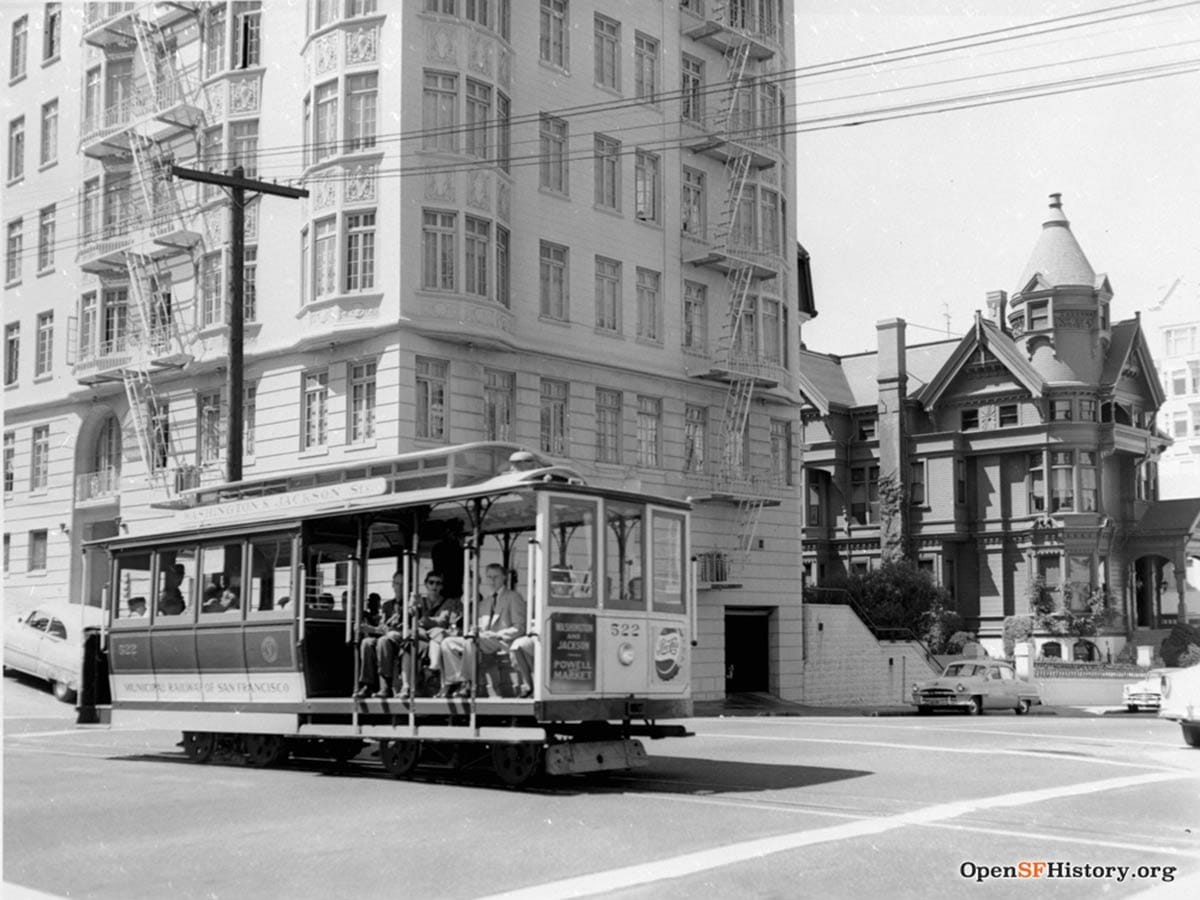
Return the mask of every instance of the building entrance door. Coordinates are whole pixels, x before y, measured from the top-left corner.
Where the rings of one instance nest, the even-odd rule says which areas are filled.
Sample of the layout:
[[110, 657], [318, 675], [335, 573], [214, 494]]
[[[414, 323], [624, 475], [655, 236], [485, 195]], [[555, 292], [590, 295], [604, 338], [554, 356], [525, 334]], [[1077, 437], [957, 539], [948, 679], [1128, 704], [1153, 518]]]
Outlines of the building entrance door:
[[726, 693], [768, 692], [770, 688], [769, 641], [770, 610], [762, 609], [727, 609], [725, 616], [725, 645]]

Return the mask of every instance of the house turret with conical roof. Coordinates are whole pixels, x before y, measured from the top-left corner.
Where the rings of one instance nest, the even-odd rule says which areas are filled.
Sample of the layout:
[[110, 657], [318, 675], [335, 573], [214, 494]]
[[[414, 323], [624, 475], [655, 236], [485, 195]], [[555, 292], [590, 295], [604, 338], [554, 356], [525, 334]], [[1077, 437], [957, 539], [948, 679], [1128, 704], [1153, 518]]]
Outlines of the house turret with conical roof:
[[1043, 224], [1043, 230], [1016, 287], [1007, 314], [1007, 327], [1037, 371], [1050, 383], [1094, 383], [1101, 375], [1104, 353], [1111, 341], [1109, 308], [1112, 298], [1112, 287], [1104, 274], [1096, 274], [1078, 242], [1063, 211], [1061, 193], [1050, 194], [1050, 214]]

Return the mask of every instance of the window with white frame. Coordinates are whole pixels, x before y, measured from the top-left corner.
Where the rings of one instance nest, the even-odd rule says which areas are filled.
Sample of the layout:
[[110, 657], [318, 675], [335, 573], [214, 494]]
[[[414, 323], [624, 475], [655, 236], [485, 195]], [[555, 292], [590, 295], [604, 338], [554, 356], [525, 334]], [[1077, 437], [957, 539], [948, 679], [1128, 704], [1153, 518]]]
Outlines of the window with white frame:
[[601, 388], [597, 388], [595, 393], [596, 419], [596, 461], [608, 463], [621, 463], [621, 441], [622, 397], [619, 391]]
[[257, 415], [257, 383], [246, 383], [242, 392], [244, 396], [242, 421], [243, 433], [243, 457], [253, 457], [255, 453], [256, 419]]
[[349, 442], [355, 444], [373, 441], [375, 437], [377, 374], [377, 361], [361, 361], [349, 364]]
[[204, 78], [211, 77], [225, 70], [225, 43], [226, 29], [225, 6], [213, 4], [205, 7], [202, 31], [202, 38], [204, 49]]
[[377, 112], [378, 74], [373, 72], [346, 76], [346, 93], [345, 152], [350, 153], [375, 148], [377, 129]]
[[489, 131], [491, 124], [492, 87], [486, 84], [472, 79], [466, 79], [466, 119], [464, 131], [464, 153], [479, 159], [487, 159], [489, 155]]
[[102, 355], [125, 352], [129, 335], [128, 318], [128, 288], [112, 288], [103, 291], [101, 314], [100, 351]]
[[172, 453], [171, 442], [170, 402], [161, 398], [147, 403], [147, 414], [149, 419], [150, 431], [151, 459], [146, 463], [151, 471], [161, 471], [166, 469]]
[[444, 441], [448, 439], [447, 416], [447, 403], [449, 384], [449, 362], [445, 360], [418, 356], [416, 360], [416, 436], [420, 438]]
[[25, 75], [27, 63], [28, 43], [28, 16], [21, 16], [13, 20], [10, 50], [10, 80], [15, 80]]
[[257, 245], [248, 245], [243, 248], [243, 317], [245, 323], [252, 323], [257, 321]]
[[662, 331], [663, 315], [661, 295], [661, 273], [639, 267], [637, 271], [637, 336], [640, 340], [658, 343], [662, 341]]
[[542, 114], [540, 118], [540, 186], [545, 189], [564, 194], [568, 193], [567, 168], [567, 153], [568, 131], [566, 119]]
[[207, 254], [201, 258], [199, 283], [201, 306], [201, 327], [208, 327], [224, 323], [225, 319], [223, 281], [222, 275], [221, 252]]
[[45, 3], [43, 34], [43, 61], [48, 62], [58, 58], [61, 54], [62, 38], [62, 4], [58, 2]]
[[642, 33], [635, 31], [635, 97], [654, 102], [659, 89], [659, 54], [660, 48], [658, 40]]
[[568, 31], [567, 24], [568, 0], [540, 0], [539, 37], [539, 54], [542, 61], [561, 68], [566, 68], [568, 61], [567, 41]]
[[506, 172], [510, 171], [511, 151], [511, 100], [502, 92], [496, 91], [496, 158], [500, 169]]
[[782, 251], [782, 208], [781, 197], [777, 192], [766, 189], [760, 189], [759, 193], [760, 207], [760, 241], [759, 248], [764, 252], [777, 255]]
[[314, 29], [319, 29], [338, 20], [344, 0], [311, 0], [312, 4], [311, 22]]
[[466, 293], [484, 297], [489, 295], [488, 273], [490, 253], [491, 223], [487, 220], [466, 215], [464, 222], [465, 277], [464, 289]]
[[620, 24], [615, 20], [597, 13], [594, 18], [594, 78], [597, 85], [614, 90], [620, 90]]
[[1097, 454], [1093, 451], [1078, 451], [1077, 456], [1079, 487], [1079, 512], [1097, 512]]
[[302, 306], [310, 302], [311, 263], [310, 242], [310, 229], [306, 226], [301, 229], [300, 240], [300, 302]]
[[540, 451], [557, 456], [568, 456], [569, 384], [561, 380], [542, 378], [540, 384], [539, 399], [540, 421]]
[[22, 178], [24, 174], [25, 124], [25, 116], [20, 116], [10, 121], [8, 133], [8, 162], [7, 177], [10, 182]]
[[16, 437], [15, 432], [4, 432], [3, 439], [3, 491], [5, 495], [12, 494], [15, 488], [15, 467]]
[[1050, 456], [1050, 512], [1075, 509], [1074, 467], [1074, 451], [1051, 451]]
[[229, 123], [229, 149], [230, 157], [228, 163], [230, 170], [241, 165], [247, 178], [257, 178], [259, 124], [257, 120], [240, 120]]
[[41, 108], [41, 124], [39, 158], [39, 165], [44, 166], [57, 161], [58, 148], [59, 102], [57, 98], [44, 103]]
[[704, 473], [707, 454], [708, 412], [706, 407], [687, 403], [685, 410], [684, 451], [684, 471], [690, 473]]
[[703, 121], [704, 69], [703, 61], [687, 54], [683, 54], [681, 63], [682, 75], [681, 104], [681, 120], [698, 123]]
[[635, 215], [639, 220], [649, 222], [658, 222], [660, 218], [660, 176], [661, 158], [656, 154], [640, 150], [635, 153]]
[[11, 542], [11, 534], [6, 531], [3, 535], [3, 572], [6, 574], [10, 572]]
[[45, 272], [54, 268], [55, 256], [56, 226], [56, 205], [52, 204], [41, 209], [39, 214], [37, 263], [38, 272]]
[[455, 290], [455, 259], [456, 213], [425, 210], [423, 216], [422, 245], [423, 249], [422, 278], [422, 287], [429, 290], [450, 291]]
[[850, 485], [851, 489], [850, 516], [854, 523], [861, 525], [873, 524], [879, 521], [879, 502], [878, 495], [879, 467], [876, 465], [852, 467], [850, 471]]
[[638, 465], [644, 467], [657, 467], [661, 465], [662, 445], [662, 398], [638, 395], [637, 400], [637, 453]]
[[925, 506], [926, 500], [925, 484], [926, 478], [926, 460], [910, 460], [910, 469], [908, 491], [910, 505], [921, 507]]
[[326, 446], [328, 442], [328, 370], [318, 370], [304, 373], [302, 387], [302, 402], [301, 407], [303, 428], [301, 436], [301, 450], [308, 450]]
[[424, 8], [426, 12], [438, 14], [451, 15], [455, 15], [458, 0], [425, 0]]
[[496, 286], [496, 300], [504, 307], [509, 308], [511, 303], [510, 288], [511, 269], [510, 264], [510, 234], [507, 228], [496, 225], [496, 270], [495, 274]]
[[491, 441], [511, 441], [514, 437], [513, 425], [515, 405], [515, 376], [513, 372], [484, 368], [484, 425], [485, 439]]
[[1165, 355], [1169, 357], [1180, 356], [1190, 354], [1200, 349], [1200, 329], [1196, 326], [1184, 326], [1165, 329]]
[[33, 428], [32, 435], [30, 473], [30, 489], [34, 491], [45, 490], [48, 485], [48, 480], [50, 445], [50, 430], [48, 425], [41, 425]]
[[596, 328], [607, 332], [620, 333], [621, 287], [622, 263], [598, 255], [595, 259], [595, 280]]
[[203, 466], [219, 462], [223, 456], [222, 421], [222, 406], [221, 391], [200, 392], [197, 396], [196, 427], [197, 433], [196, 442], [197, 464]]
[[12, 283], [20, 280], [22, 267], [23, 241], [23, 219], [18, 219], [7, 224], [6, 239], [5, 277], [6, 283]]
[[771, 418], [770, 423], [770, 450], [772, 473], [776, 483], [782, 485], [789, 485], [793, 484], [792, 461], [792, 433], [791, 424], [787, 419]]
[[684, 349], [703, 353], [707, 347], [707, 312], [706, 285], [685, 280], [683, 296], [683, 307], [681, 329], [682, 345]]
[[568, 249], [563, 246], [544, 241], [540, 241], [540, 315], [544, 317], [564, 321], [568, 320], [568, 302], [567, 287], [568, 265]]
[[[223, 142], [223, 129], [220, 125], [207, 129], [202, 133], [200, 155], [202, 166], [209, 171], [223, 172], [226, 168], [226, 161]], [[200, 187], [202, 201], [223, 196], [221, 188], [216, 184], [202, 183]]]
[[1044, 454], [1041, 450], [1028, 453], [1027, 462], [1027, 508], [1030, 513], [1046, 511]]
[[780, 365], [784, 364], [787, 338], [785, 323], [786, 310], [778, 299], [767, 297], [760, 297], [759, 302], [761, 339], [760, 343], [762, 359]]
[[594, 201], [597, 207], [616, 211], [620, 211], [620, 163], [621, 143], [603, 134], [596, 134], [594, 138], [595, 191]]
[[233, 68], [240, 69], [259, 66], [261, 62], [262, 36], [261, 21], [261, 0], [234, 2], [234, 13]]
[[43, 529], [29, 531], [28, 572], [43, 571], [47, 570], [48, 548], [48, 532]]
[[702, 171], [684, 167], [682, 172], [681, 223], [681, 232], [697, 239], [705, 239], [705, 177]]
[[52, 311], [40, 313], [37, 317], [37, 322], [35, 354], [35, 376], [44, 375], [50, 373], [53, 363], [53, 343], [54, 315]]
[[319, 298], [334, 295], [337, 291], [338, 280], [337, 275], [337, 231], [336, 220], [332, 217], [314, 222], [314, 281], [315, 297]]
[[463, 0], [465, 5], [464, 12], [464, 18], [481, 26], [486, 27], [490, 26], [490, 0]]
[[457, 125], [457, 76], [450, 73], [427, 71], [424, 73], [422, 130], [424, 135], [423, 146], [426, 150], [452, 152], [456, 150], [455, 130]]
[[337, 153], [338, 93], [338, 82], [334, 80], [316, 87], [314, 93], [314, 126], [312, 159], [314, 163]]
[[101, 207], [100, 182], [98, 178], [93, 178], [85, 182], [82, 189], [80, 220], [80, 240], [85, 248], [100, 237]]
[[345, 215], [345, 291], [354, 292], [371, 290], [375, 284], [375, 268], [376, 216], [374, 212], [360, 212]]
[[20, 323], [10, 323], [6, 325], [5, 332], [4, 385], [16, 384], [19, 376], [20, 340]]

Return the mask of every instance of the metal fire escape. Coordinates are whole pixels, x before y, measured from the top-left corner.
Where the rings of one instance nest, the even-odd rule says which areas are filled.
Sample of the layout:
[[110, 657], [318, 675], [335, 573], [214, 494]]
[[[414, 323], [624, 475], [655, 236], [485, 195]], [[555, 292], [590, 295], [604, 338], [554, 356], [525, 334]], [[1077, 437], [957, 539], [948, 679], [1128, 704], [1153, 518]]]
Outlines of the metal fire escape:
[[704, 118], [704, 135], [690, 144], [693, 151], [723, 159], [726, 185], [723, 214], [702, 255], [691, 260], [694, 264], [710, 266], [724, 272], [724, 319], [710, 371], [703, 376], [725, 382], [727, 386], [721, 414], [720, 453], [709, 500], [735, 505], [738, 525], [721, 551], [702, 561], [702, 580], [713, 582], [731, 581], [745, 564], [755, 540], [762, 509], [779, 502], [777, 486], [772, 484], [770, 471], [756, 471], [749, 456], [748, 432], [753, 401], [759, 389], [776, 385], [759, 361], [747, 304], [757, 280], [779, 277], [778, 264], [754, 247], [754, 204], [745, 204], [747, 186], [760, 170], [775, 164], [775, 156], [763, 152], [749, 72], [751, 61], [766, 59], [774, 53], [748, 26], [741, 4], [715, 4], [708, 18], [685, 32], [693, 38], [721, 50], [725, 65], [725, 86], [716, 115]]
[[[180, 284], [192, 278], [202, 235], [193, 223], [198, 212], [169, 177], [170, 165], [178, 154], [194, 155], [204, 119], [198, 74], [200, 29], [198, 12], [179, 3], [96, 3], [87, 8], [83, 38], [88, 45], [137, 61], [119, 103], [110, 105], [81, 135], [81, 151], [103, 162], [109, 180], [129, 178], [121, 216], [116, 229], [106, 229], [103, 242], [88, 244], [85, 236], [80, 264], [116, 284], [128, 278], [128, 301], [122, 334], [107, 337], [85, 367], [76, 366], [76, 378], [85, 383], [121, 380], [129, 406], [129, 418], [148, 480], [170, 506], [180, 491], [193, 486], [192, 468], [183, 462], [172, 439], [170, 407], [155, 385], [155, 375], [188, 365], [190, 337], [180, 325], [185, 320], [175, 299]], [[188, 67], [182, 64], [180, 47], [190, 47], [197, 59]]]

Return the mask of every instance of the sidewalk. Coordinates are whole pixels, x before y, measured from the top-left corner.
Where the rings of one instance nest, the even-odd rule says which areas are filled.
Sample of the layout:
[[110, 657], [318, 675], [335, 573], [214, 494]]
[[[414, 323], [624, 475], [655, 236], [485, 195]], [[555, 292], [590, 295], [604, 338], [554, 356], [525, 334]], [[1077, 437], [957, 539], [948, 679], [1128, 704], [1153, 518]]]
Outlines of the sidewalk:
[[[784, 700], [767, 693], [730, 694], [723, 699], [695, 701], [693, 711], [694, 717], [781, 716], [801, 717], [806, 716], [866, 716], [870, 717], [913, 716], [917, 714], [914, 707], [906, 704], [849, 706], [824, 706], [806, 705]], [[1038, 705], [1031, 710], [1030, 715], [1045, 716], [1049, 715], [1075, 717], [1130, 714], [1122, 707], [1046, 706]]]

